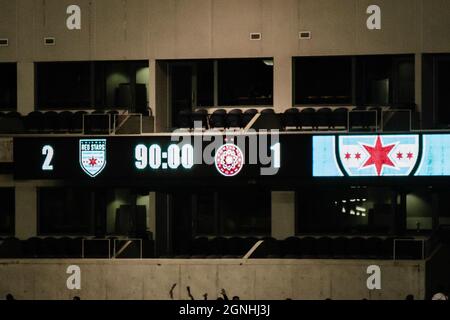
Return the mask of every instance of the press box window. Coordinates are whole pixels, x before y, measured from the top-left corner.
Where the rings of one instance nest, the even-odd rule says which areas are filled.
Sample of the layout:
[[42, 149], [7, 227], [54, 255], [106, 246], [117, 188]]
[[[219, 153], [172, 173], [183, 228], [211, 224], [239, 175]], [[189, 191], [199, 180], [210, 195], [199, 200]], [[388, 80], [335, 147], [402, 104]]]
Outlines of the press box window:
[[16, 63], [0, 63], [0, 110], [16, 110], [17, 106], [17, 70]]
[[228, 106], [263, 105], [269, 106], [273, 104], [273, 58], [265, 59], [228, 59], [218, 60], [218, 96], [219, 106]]
[[0, 235], [13, 236], [15, 231], [15, 222], [14, 224], [15, 216], [15, 193], [14, 188], [0, 188]]
[[90, 190], [79, 188], [40, 188], [38, 191], [38, 235], [61, 234], [67, 235], [72, 234], [81, 234], [85, 235], [92, 234], [93, 221], [92, 211], [95, 204], [94, 196]]
[[36, 64], [36, 80], [37, 106], [41, 109], [119, 109], [128, 110], [133, 112], [146, 113], [148, 105], [148, 97], [149, 73], [148, 62], [144, 61], [89, 61], [87, 62], [48, 62]]
[[90, 62], [47, 62], [43, 63], [36, 63], [36, 85], [37, 107], [41, 109], [89, 109], [93, 108], [91, 84], [92, 70]]
[[414, 57], [411, 55], [374, 55], [372, 56], [361, 56], [355, 57], [355, 75], [356, 79], [355, 88], [356, 95], [355, 99], [357, 105], [393, 106], [397, 109], [405, 107], [410, 107], [414, 104], [415, 76]]
[[299, 234], [385, 234], [394, 231], [393, 219], [396, 205], [396, 201], [392, 190], [388, 188], [380, 188], [358, 187], [347, 187], [339, 189], [328, 187], [321, 187], [313, 190], [309, 189], [301, 189], [296, 192], [296, 209], [297, 213], [296, 220], [296, 229]]
[[352, 58], [347, 56], [342, 57], [302, 57], [294, 58], [294, 82], [295, 104], [317, 104], [321, 105], [344, 104], [351, 104], [352, 100]]
[[206, 192], [199, 194], [193, 196], [193, 211], [195, 230], [195, 235], [223, 236], [268, 235], [270, 232], [270, 219], [271, 201], [270, 192], [262, 191], [234, 191]]

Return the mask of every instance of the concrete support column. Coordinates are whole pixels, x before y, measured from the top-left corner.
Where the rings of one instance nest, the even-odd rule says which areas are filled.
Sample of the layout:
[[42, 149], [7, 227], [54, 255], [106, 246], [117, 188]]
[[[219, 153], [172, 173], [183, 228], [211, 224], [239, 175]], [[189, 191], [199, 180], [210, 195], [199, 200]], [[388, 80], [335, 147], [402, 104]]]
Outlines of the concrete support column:
[[17, 96], [18, 102], [17, 111], [23, 115], [25, 115], [33, 111], [35, 106], [35, 80], [35, 73], [34, 66], [33, 62], [17, 62], [17, 89], [18, 87]]
[[274, 86], [273, 91], [274, 101], [274, 108], [276, 112], [283, 112], [287, 109], [291, 108], [293, 104], [293, 90], [292, 67], [292, 57], [289, 55], [278, 55], [274, 57]]
[[281, 240], [291, 236], [295, 236], [295, 191], [290, 191], [288, 192], [272, 192], [271, 195], [272, 199], [271, 216], [271, 236], [276, 239], [280, 239]]
[[17, 185], [15, 189], [15, 236], [20, 239], [24, 240], [37, 235], [37, 188], [34, 186], [23, 186]]

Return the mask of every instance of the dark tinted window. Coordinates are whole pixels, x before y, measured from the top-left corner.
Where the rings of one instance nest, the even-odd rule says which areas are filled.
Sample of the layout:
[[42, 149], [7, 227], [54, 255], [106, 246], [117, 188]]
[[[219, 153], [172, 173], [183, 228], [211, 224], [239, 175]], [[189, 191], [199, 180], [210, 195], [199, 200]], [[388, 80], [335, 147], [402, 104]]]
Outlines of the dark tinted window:
[[66, 62], [36, 63], [36, 74], [37, 106], [41, 109], [112, 109], [117, 108], [140, 112], [146, 112], [148, 104], [148, 62], [142, 61], [110, 61], [104, 62], [99, 61], [95, 62]]
[[197, 62], [196, 66], [197, 82], [197, 107], [214, 106], [214, 63], [212, 59], [207, 61], [203, 61]]
[[338, 104], [359, 105], [393, 106], [397, 108], [410, 107], [414, 104], [414, 76], [414, 57], [410, 55], [375, 55], [373, 56], [354, 56], [308, 57], [294, 58], [294, 84], [295, 104], [305, 104], [334, 105]]
[[273, 105], [273, 59], [225, 59], [218, 61], [218, 82], [219, 106], [225, 106], [254, 105]]
[[435, 99], [437, 107], [438, 112], [437, 123], [442, 124], [450, 125], [450, 87], [449, 89], [450, 81], [450, 58], [438, 60], [435, 66], [437, 74], [436, 76], [437, 80], [437, 85], [435, 93]]
[[92, 218], [91, 211], [92, 213], [93, 198], [90, 190], [73, 188], [42, 188], [38, 190], [39, 216], [39, 234], [91, 234]]
[[294, 84], [295, 100], [295, 104], [350, 104], [352, 101], [352, 57], [302, 57], [300, 58], [294, 58], [294, 69], [295, 79]]
[[5, 235], [14, 235], [15, 221], [14, 222], [15, 216], [15, 193], [13, 188], [0, 188], [0, 234]]
[[270, 219], [271, 203], [270, 192], [262, 191], [246, 191], [231, 191], [207, 192], [194, 196], [194, 212], [196, 231], [196, 235], [212, 235], [217, 236], [222, 235], [226, 236], [239, 235], [266, 235], [270, 234]]
[[95, 62], [94, 68], [95, 78], [95, 104], [96, 108], [107, 109], [117, 108], [140, 112], [145, 112], [148, 105], [148, 97], [147, 93], [149, 77], [148, 62], [142, 61], [109, 61], [105, 62]]
[[324, 188], [298, 190], [296, 207], [297, 213], [297, 232], [301, 234], [316, 233], [356, 234], [373, 233], [380, 233], [384, 234], [393, 230], [393, 225], [394, 209], [395, 205], [392, 201], [393, 193], [389, 188], [367, 188], [363, 187], [353, 188], [341, 188], [339, 189], [322, 187]]
[[17, 108], [17, 71], [15, 63], [0, 63], [0, 109], [4, 109], [8, 110]]
[[93, 108], [93, 102], [91, 98], [92, 94], [91, 89], [91, 80], [92, 70], [90, 62], [54, 62], [50, 63], [36, 63], [36, 74], [37, 106], [40, 108], [56, 108], [60, 109], [67, 108], [79, 109], [86, 108]]
[[364, 56], [356, 57], [356, 103], [359, 105], [389, 105], [399, 107], [411, 105], [414, 103], [414, 76], [414, 60], [413, 56], [391, 55], [378, 55], [376, 56]]

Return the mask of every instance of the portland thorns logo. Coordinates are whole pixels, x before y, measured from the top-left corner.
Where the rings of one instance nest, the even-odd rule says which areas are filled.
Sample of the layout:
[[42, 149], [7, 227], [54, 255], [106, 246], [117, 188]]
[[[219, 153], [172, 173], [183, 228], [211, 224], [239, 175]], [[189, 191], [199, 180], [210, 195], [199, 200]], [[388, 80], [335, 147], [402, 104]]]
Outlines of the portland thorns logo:
[[241, 170], [243, 166], [244, 161], [244, 157], [242, 152], [239, 147], [233, 144], [226, 144], [221, 146], [217, 152], [215, 156], [215, 164], [218, 171], [223, 175], [229, 177], [237, 175]]
[[80, 165], [84, 172], [91, 177], [95, 177], [105, 168], [106, 164], [106, 139], [82, 139], [79, 144], [80, 148], [79, 150], [80, 154]]

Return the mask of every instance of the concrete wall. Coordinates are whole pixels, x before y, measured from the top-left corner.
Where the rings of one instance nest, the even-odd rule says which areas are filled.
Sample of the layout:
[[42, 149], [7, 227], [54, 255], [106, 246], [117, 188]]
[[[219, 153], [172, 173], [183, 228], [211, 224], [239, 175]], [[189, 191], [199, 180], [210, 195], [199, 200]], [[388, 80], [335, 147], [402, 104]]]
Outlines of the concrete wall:
[[[9, 47], [0, 49], [0, 61], [94, 60], [113, 59], [148, 59], [275, 56], [282, 54], [287, 56], [306, 55], [339, 54], [439, 52], [450, 51], [450, 43], [448, 39], [450, 2], [446, 0], [379, 0], [375, 3], [380, 6], [382, 14], [382, 30], [367, 30], [367, 7], [373, 3], [369, 0], [161, 0], [0, 0], [0, 37], [9, 37], [11, 42]], [[81, 7], [81, 30], [67, 30], [66, 25], [66, 7], [75, 3]], [[312, 31], [312, 40], [298, 40], [298, 32], [305, 30]], [[43, 37], [56, 37], [56, 46], [44, 46]], [[262, 32], [262, 41], [251, 41], [248, 36], [252, 32]]]
[[[169, 299], [169, 291], [173, 284], [177, 284], [174, 290], [174, 299], [189, 299], [185, 287], [190, 286], [195, 299], [203, 299], [203, 294], [208, 293], [208, 299], [215, 299], [224, 287], [231, 297], [237, 295], [242, 299], [328, 299], [396, 299], [403, 300], [407, 294], [413, 294], [416, 299], [423, 299], [425, 295], [425, 270], [424, 263], [418, 262], [327, 260], [133, 260], [42, 260], [16, 261], [0, 260], [0, 297], [10, 293], [19, 299], [70, 299], [77, 294], [82, 299]], [[81, 290], [69, 291], [66, 286], [67, 275], [66, 270], [69, 265], [78, 265], [81, 269]], [[378, 265], [381, 269], [381, 290], [368, 290], [366, 285], [367, 275], [366, 270], [369, 265]]]
[[[167, 59], [221, 58], [244, 57], [274, 57], [274, 107], [279, 113], [292, 106], [292, 73], [291, 60], [293, 56], [416, 53], [416, 103], [421, 111], [421, 71], [420, 54], [426, 52], [450, 52], [450, 41], [448, 41], [450, 2], [446, 0], [379, 0], [375, 3], [381, 7], [381, 30], [367, 30], [367, 7], [373, 3], [369, 0], [135, 0], [0, 0], [0, 37], [10, 38], [10, 47], [0, 47], [0, 62], [17, 61], [19, 70], [18, 111], [25, 114], [34, 109], [33, 72], [31, 62], [40, 61], [107, 60], [149, 60], [151, 79], [149, 89], [150, 105], [156, 118], [155, 125], [157, 130], [164, 130], [167, 126], [167, 98], [157, 97], [167, 93], [163, 66], [155, 66], [156, 60]], [[81, 30], [67, 30], [67, 6], [77, 4], [81, 9]], [[299, 31], [312, 31], [312, 40], [299, 40]], [[56, 37], [56, 46], [45, 46], [43, 37]], [[262, 33], [261, 41], [250, 41], [251, 32]]]

